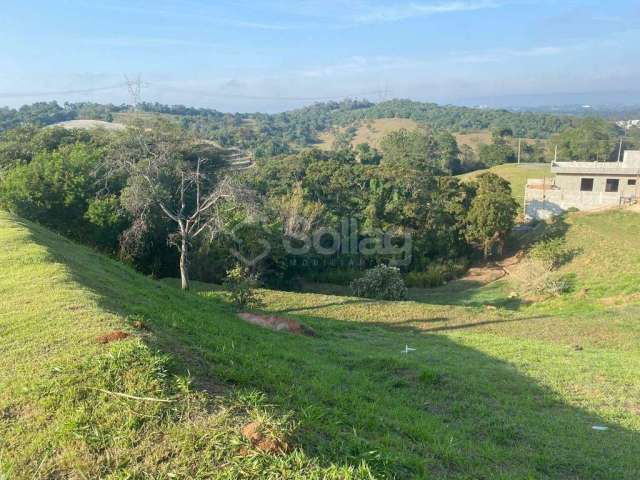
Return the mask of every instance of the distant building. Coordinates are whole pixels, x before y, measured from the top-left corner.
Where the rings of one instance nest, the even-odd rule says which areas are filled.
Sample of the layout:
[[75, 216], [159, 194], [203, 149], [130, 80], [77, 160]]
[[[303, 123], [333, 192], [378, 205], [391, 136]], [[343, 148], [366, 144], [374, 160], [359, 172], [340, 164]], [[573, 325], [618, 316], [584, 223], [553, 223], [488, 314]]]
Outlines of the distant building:
[[525, 216], [528, 220], [537, 219], [546, 219], [572, 208], [580, 210], [590, 210], [636, 203], [640, 197], [640, 151], [625, 151], [622, 162], [553, 162], [550, 171], [556, 175], [552, 178], [528, 180], [525, 193]]
[[640, 119], [635, 119], [631, 120], [625, 120], [617, 121], [616, 123], [619, 127], [624, 128], [628, 130], [634, 127], [640, 127]]

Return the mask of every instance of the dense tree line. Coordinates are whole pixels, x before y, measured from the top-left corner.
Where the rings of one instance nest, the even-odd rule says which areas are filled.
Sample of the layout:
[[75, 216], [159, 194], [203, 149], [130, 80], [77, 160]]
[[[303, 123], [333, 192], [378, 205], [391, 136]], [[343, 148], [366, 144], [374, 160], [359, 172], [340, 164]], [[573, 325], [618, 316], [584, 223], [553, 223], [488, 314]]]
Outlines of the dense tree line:
[[502, 109], [484, 109], [418, 102], [409, 100], [392, 100], [373, 105], [364, 109], [356, 109], [348, 111], [336, 111], [333, 115], [335, 122], [340, 125], [345, 125], [358, 121], [385, 118], [409, 118], [438, 130], [444, 130], [452, 132], [458, 132], [479, 130], [509, 128], [516, 137], [539, 138], [546, 138], [557, 132], [563, 127], [572, 124], [572, 117], [547, 114], [526, 112], [517, 113]]
[[[349, 149], [326, 152], [308, 149], [259, 161], [257, 166], [241, 173], [228, 170], [220, 150], [170, 121], [151, 129], [134, 126], [123, 132], [68, 130], [61, 128], [24, 127], [0, 135], [0, 206], [17, 214], [32, 219], [71, 237], [117, 256], [144, 272], [159, 276], [176, 276], [184, 263], [194, 279], [219, 282], [235, 264], [247, 261], [251, 272], [270, 285], [291, 286], [295, 279], [324, 272], [357, 271], [383, 263], [398, 263], [405, 272], [421, 273], [430, 265], [469, 259], [475, 248], [488, 253], [501, 243], [514, 222], [515, 204], [504, 182], [491, 174], [479, 183], [464, 183], [449, 175], [459, 156], [452, 136], [427, 130], [396, 132], [384, 141], [380, 151]], [[326, 232], [344, 232], [345, 224], [359, 247], [329, 251], [337, 239]], [[223, 191], [221, 185], [234, 185]], [[494, 215], [486, 219], [482, 212]]]
[[[623, 130], [608, 122], [601, 119], [591, 118], [579, 120], [574, 128], [565, 128], [551, 138], [550, 143], [558, 148], [558, 161], [606, 161], [617, 160], [618, 153], [621, 153], [620, 141], [624, 134]], [[636, 143], [632, 140], [623, 141], [622, 148], [632, 148]]]
[[66, 121], [78, 119], [86, 119], [107, 121], [109, 122], [113, 120], [113, 113], [126, 111], [130, 108], [125, 105], [118, 106], [110, 104], [105, 105], [91, 102], [67, 103], [61, 106], [56, 101], [50, 102], [40, 102], [29, 105], [25, 105], [17, 109], [13, 109], [5, 107], [0, 108], [0, 132], [9, 130], [26, 125], [46, 126]]
[[[340, 102], [325, 102], [294, 110], [275, 114], [255, 114], [223, 113], [213, 109], [144, 102], [137, 106], [142, 111], [174, 116], [181, 125], [202, 137], [216, 141], [225, 146], [235, 146], [258, 151], [260, 156], [287, 153], [292, 148], [310, 146], [317, 142], [318, 134], [336, 127], [352, 126], [358, 122], [383, 118], [409, 118], [436, 130], [455, 132], [491, 129], [509, 128], [516, 137], [546, 138], [573, 122], [570, 117], [539, 113], [516, 113], [505, 110], [444, 106], [407, 100], [393, 100], [375, 104], [365, 100], [348, 99]], [[111, 121], [114, 113], [126, 111], [131, 108], [124, 105], [101, 105], [93, 103], [67, 103], [61, 106], [54, 102], [38, 103], [16, 109], [0, 109], [0, 131], [14, 128], [25, 123], [48, 125], [62, 121], [76, 119], [93, 119]]]

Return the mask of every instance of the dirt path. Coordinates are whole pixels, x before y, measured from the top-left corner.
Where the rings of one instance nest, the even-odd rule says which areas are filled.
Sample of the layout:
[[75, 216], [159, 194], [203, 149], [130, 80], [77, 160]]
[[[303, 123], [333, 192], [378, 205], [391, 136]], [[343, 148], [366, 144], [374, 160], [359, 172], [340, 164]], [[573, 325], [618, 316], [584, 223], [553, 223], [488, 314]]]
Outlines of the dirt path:
[[468, 284], [469, 288], [474, 287], [488, 285], [505, 277], [510, 274], [509, 269], [519, 264], [524, 257], [524, 251], [519, 251], [514, 254], [497, 262], [488, 263], [471, 267], [465, 276], [453, 282], [459, 282], [462, 284]]

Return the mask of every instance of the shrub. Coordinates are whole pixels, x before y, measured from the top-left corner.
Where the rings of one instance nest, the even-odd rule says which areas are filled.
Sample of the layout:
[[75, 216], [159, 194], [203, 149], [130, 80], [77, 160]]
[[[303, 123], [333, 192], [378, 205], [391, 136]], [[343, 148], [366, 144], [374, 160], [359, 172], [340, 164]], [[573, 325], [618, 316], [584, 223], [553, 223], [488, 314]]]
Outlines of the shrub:
[[455, 262], [451, 261], [449, 262], [429, 265], [423, 272], [411, 272], [406, 275], [405, 279], [407, 286], [421, 288], [434, 288], [442, 285], [459, 277], [465, 271], [466, 265], [462, 262]]
[[437, 266], [429, 266], [424, 272], [411, 272], [407, 274], [405, 278], [407, 286], [419, 288], [433, 288], [444, 285], [446, 282], [442, 269]]
[[520, 284], [522, 291], [526, 294], [559, 296], [572, 290], [573, 286], [573, 279], [567, 275], [560, 275], [552, 270], [550, 264], [533, 258], [529, 256], [520, 264], [519, 273], [512, 272]]
[[228, 271], [224, 286], [229, 292], [232, 302], [236, 307], [241, 308], [249, 306], [258, 306], [260, 302], [255, 289], [258, 285], [257, 278], [249, 272], [248, 268], [238, 265]]
[[542, 262], [550, 270], [555, 270], [559, 268], [570, 260], [572, 256], [572, 252], [567, 247], [564, 240], [561, 238], [550, 238], [537, 243], [529, 250], [529, 256], [533, 259]]
[[366, 271], [362, 277], [353, 281], [350, 286], [355, 296], [361, 297], [388, 300], [400, 300], [406, 298], [407, 290], [399, 269], [394, 267], [390, 267], [385, 265], [380, 265]]
[[549, 275], [544, 281], [541, 286], [540, 293], [548, 295], [559, 296], [569, 292], [573, 289], [573, 281], [569, 276], [565, 275]]

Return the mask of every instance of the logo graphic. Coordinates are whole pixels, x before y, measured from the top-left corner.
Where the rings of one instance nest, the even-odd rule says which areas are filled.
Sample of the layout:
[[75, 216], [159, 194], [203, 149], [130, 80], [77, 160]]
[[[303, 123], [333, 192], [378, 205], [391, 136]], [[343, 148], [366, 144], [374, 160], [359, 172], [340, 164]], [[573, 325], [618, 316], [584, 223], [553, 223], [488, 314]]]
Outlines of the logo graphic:
[[[387, 258], [390, 265], [397, 266], [409, 265], [412, 257], [412, 239], [410, 234], [406, 232], [398, 234], [377, 229], [364, 231], [360, 230], [357, 220], [352, 218], [344, 218], [336, 228], [321, 226], [309, 228], [311, 222], [301, 217], [291, 219], [288, 231], [280, 240], [285, 252], [292, 257], [303, 257], [312, 251], [318, 255], [334, 259], [338, 256], [349, 258], [374, 256]], [[271, 253], [272, 245], [265, 237], [264, 225], [269, 224], [263, 216], [239, 222], [228, 234], [237, 247], [230, 248], [230, 253], [239, 261], [247, 267], [254, 267]]]
[[237, 224], [229, 233], [232, 240], [239, 248], [231, 248], [230, 253], [238, 260], [247, 267], [253, 267], [268, 256], [271, 251], [271, 245], [265, 238], [257, 238], [249, 242], [241, 236], [241, 232], [250, 232], [255, 230], [256, 234], [263, 223], [264, 219], [260, 217], [254, 220], [248, 219]]

